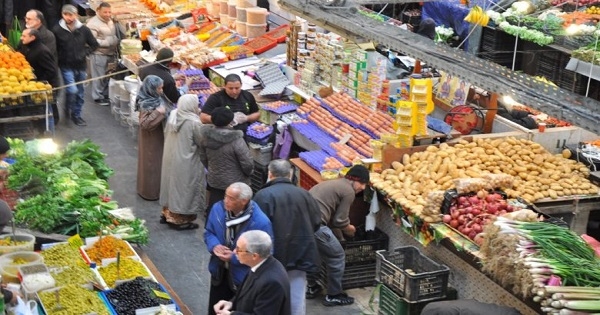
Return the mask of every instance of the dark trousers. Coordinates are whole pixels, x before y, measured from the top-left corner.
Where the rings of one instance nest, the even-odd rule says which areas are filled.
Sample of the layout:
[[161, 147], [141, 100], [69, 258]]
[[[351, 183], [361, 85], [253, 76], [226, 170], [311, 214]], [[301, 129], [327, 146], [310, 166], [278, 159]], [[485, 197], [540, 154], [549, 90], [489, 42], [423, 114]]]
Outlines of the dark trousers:
[[225, 300], [230, 301], [234, 297], [235, 293], [229, 286], [229, 272], [223, 272], [223, 278], [219, 285], [213, 285], [212, 280], [211, 283], [209, 296], [208, 313], [210, 315], [216, 315], [213, 306], [221, 300]]
[[225, 196], [225, 190], [220, 189], [207, 186], [207, 190], [209, 191], [209, 195], [207, 208], [206, 213], [207, 218], [213, 205], [218, 202], [223, 200]]

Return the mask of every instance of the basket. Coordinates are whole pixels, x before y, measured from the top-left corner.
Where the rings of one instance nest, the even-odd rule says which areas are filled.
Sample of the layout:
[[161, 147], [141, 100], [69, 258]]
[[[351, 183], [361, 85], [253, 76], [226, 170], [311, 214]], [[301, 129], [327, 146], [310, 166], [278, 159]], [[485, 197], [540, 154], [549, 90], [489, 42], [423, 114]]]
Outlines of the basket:
[[377, 261], [376, 251], [381, 250], [388, 250], [389, 237], [384, 232], [377, 228], [373, 231], [365, 231], [363, 226], [357, 227], [357, 230], [354, 239], [361, 239], [356, 241], [352, 240], [341, 241], [341, 244], [345, 251], [346, 259], [345, 257], [346, 266], [350, 266], [371, 264]]
[[[374, 263], [368, 265], [350, 266], [346, 265], [342, 279], [342, 289], [345, 290], [356, 288], [358, 288], [374, 286], [376, 283], [375, 279], [376, 267]], [[326, 267], [322, 263], [319, 275], [320, 282], [322, 282], [323, 287], [326, 287]]]
[[376, 268], [376, 279], [389, 287], [406, 301], [412, 303], [427, 301], [444, 298], [447, 290], [449, 273], [449, 267], [435, 262], [429, 258], [421, 254], [419, 250], [414, 246], [398, 247], [392, 251], [380, 250], [376, 252], [377, 257]]
[[[379, 308], [378, 315], [419, 315], [425, 307], [428, 304], [435, 301], [429, 301], [417, 303], [407, 303], [387, 286], [381, 284], [379, 287]], [[457, 291], [449, 286], [447, 296], [444, 300], [457, 300]]]

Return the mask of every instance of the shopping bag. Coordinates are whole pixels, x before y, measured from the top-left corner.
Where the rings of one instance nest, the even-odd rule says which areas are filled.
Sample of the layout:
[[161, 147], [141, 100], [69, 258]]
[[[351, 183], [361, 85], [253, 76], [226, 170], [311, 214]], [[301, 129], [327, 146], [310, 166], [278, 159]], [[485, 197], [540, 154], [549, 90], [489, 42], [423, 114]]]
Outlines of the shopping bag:
[[17, 16], [15, 16], [12, 23], [12, 27], [8, 32], [8, 41], [11, 47], [15, 49], [17, 49], [19, 45], [22, 32], [21, 26]]

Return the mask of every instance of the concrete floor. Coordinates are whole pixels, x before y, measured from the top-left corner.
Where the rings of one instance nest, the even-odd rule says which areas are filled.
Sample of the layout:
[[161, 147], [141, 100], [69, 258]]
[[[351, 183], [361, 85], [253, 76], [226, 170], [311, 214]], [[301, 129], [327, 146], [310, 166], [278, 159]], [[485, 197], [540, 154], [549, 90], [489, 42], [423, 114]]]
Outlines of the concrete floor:
[[[111, 188], [114, 192], [113, 196], [121, 207], [132, 207], [137, 217], [144, 219], [150, 232], [150, 242], [144, 250], [172, 288], [194, 315], [206, 314], [209, 289], [209, 278], [208, 267], [209, 255], [202, 238], [203, 230], [177, 231], [159, 223], [160, 205], [156, 202], [145, 201], [136, 194], [137, 152], [137, 141], [127, 127], [115, 118], [111, 113], [110, 106], [99, 106], [94, 104], [88, 93], [82, 116], [89, 124], [85, 127], [79, 127], [63, 118], [56, 127], [55, 140], [62, 148], [72, 140], [90, 139], [99, 145], [102, 151], [107, 154], [106, 163], [116, 171], [109, 181]], [[356, 297], [355, 305], [340, 307], [326, 307], [321, 305], [321, 299], [307, 300], [307, 314], [327, 314], [331, 315], [352, 314], [377, 314], [367, 306], [373, 288], [348, 290], [349, 295]]]

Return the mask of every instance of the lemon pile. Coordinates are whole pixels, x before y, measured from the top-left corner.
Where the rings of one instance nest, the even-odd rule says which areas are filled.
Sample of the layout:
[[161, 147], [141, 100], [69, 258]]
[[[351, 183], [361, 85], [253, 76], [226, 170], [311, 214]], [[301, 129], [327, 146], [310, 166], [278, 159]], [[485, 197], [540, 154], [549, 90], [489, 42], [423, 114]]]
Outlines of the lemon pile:
[[600, 6], [596, 7], [598, 6], [590, 6], [592, 7], [588, 7], [585, 11], [586, 13], [591, 14], [600, 14]]

